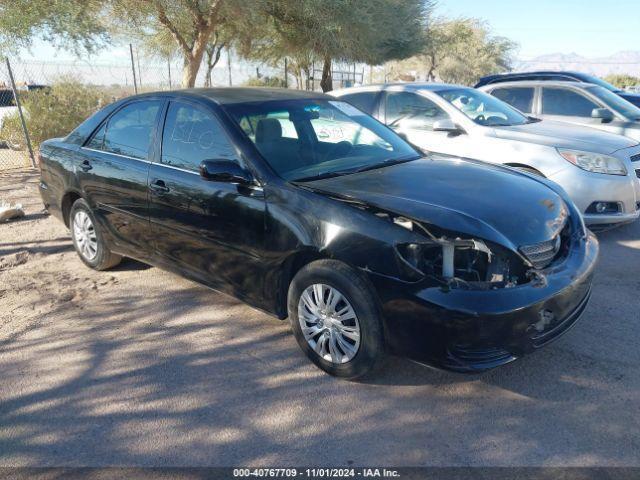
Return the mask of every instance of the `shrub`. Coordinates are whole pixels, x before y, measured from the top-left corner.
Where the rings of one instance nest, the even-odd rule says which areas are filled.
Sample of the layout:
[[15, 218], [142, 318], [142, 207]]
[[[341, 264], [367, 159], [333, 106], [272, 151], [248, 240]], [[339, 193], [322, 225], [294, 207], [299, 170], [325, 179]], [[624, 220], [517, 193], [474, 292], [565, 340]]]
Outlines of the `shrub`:
[[242, 84], [245, 86], [258, 87], [278, 87], [285, 88], [285, 83], [283, 79], [276, 77], [271, 77], [265, 76], [260, 78], [252, 77]]
[[[21, 96], [21, 100], [32, 144], [36, 148], [43, 141], [49, 138], [65, 136], [79, 124], [93, 113], [113, 99], [98, 87], [84, 85], [72, 79], [62, 78], [47, 89], [29, 91]], [[17, 113], [4, 118], [0, 139], [18, 139], [23, 144], [23, 136], [20, 121]]]

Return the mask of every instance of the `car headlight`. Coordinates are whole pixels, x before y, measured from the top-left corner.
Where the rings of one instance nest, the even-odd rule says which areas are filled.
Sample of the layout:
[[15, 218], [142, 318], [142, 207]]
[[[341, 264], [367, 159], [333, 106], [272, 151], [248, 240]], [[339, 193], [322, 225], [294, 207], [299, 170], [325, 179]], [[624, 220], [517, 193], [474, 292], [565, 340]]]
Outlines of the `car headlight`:
[[614, 175], [627, 175], [627, 171], [625, 166], [621, 160], [612, 156], [574, 150], [571, 150], [558, 148], [557, 151], [563, 158], [581, 169], [591, 172]]

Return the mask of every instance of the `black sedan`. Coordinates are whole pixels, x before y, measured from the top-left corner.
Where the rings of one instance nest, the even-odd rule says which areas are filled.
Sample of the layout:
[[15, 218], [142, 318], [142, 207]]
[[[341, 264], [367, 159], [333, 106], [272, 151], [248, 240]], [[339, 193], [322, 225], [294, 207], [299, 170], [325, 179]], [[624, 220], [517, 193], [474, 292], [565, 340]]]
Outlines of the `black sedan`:
[[82, 262], [97, 270], [108, 269], [126, 256], [179, 273], [284, 319], [288, 317], [300, 347], [317, 366], [334, 375], [351, 378], [366, 374], [387, 351], [454, 371], [480, 371], [505, 364], [556, 339], [577, 321], [587, 303], [599, 245], [560, 186], [504, 167], [459, 159], [424, 157], [388, 128], [349, 104], [318, 93], [271, 89], [205, 89], [139, 95], [114, 103], [92, 116], [65, 138], [48, 140], [41, 145], [41, 194], [46, 207], [68, 226]]

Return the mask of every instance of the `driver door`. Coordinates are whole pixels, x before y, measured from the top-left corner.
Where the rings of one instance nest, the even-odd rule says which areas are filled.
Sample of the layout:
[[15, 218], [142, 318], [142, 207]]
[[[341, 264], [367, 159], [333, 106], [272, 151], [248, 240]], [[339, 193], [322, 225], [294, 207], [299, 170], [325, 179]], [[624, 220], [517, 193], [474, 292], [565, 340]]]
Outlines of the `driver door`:
[[208, 107], [184, 101], [170, 101], [160, 137], [160, 153], [149, 169], [149, 213], [156, 251], [162, 261], [180, 272], [212, 287], [240, 297], [259, 297], [256, 278], [247, 272], [259, 272], [264, 245], [266, 204], [262, 188], [206, 179], [199, 174], [200, 163], [204, 160], [222, 160], [233, 161], [246, 168], [217, 116]]

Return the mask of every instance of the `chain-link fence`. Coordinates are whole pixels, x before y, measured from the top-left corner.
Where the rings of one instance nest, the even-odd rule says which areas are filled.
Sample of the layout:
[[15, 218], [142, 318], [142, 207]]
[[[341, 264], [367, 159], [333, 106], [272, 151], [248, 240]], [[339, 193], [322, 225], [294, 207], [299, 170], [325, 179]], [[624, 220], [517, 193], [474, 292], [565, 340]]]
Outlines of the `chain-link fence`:
[[[140, 58], [132, 52], [132, 56], [112, 64], [102, 64], [80, 60], [72, 62], [4, 60], [0, 63], [0, 171], [15, 168], [23, 168], [37, 163], [37, 152], [39, 143], [48, 137], [64, 135], [94, 111], [111, 102], [136, 93], [181, 88], [182, 67], [179, 60], [162, 62]], [[286, 67], [286, 61], [279, 66], [264, 65], [228, 57], [225, 51], [215, 67], [208, 70], [206, 63], [202, 65], [195, 83], [196, 87], [212, 86], [265, 85], [314, 90], [320, 90], [321, 69], [311, 68], [306, 74], [296, 73]], [[350, 65], [334, 65], [333, 76], [334, 89], [364, 83], [365, 77], [364, 66]], [[58, 91], [65, 83], [78, 91]], [[49, 92], [56, 92], [54, 104], [50, 98]], [[29, 142], [33, 148], [33, 155], [30, 151]]]

